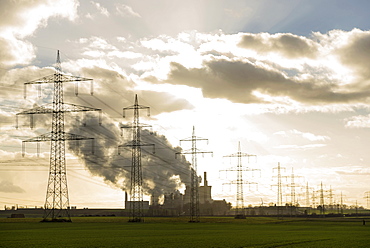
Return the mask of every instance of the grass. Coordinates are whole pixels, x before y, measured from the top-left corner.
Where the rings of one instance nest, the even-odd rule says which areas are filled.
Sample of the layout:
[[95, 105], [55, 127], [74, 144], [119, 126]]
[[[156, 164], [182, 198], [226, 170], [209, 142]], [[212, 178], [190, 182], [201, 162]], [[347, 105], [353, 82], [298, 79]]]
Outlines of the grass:
[[145, 223], [129, 223], [127, 218], [121, 217], [75, 217], [72, 223], [40, 223], [40, 219], [35, 218], [19, 219], [0, 219], [0, 247], [116, 247], [313, 247], [317, 248], [324, 247], [369, 247], [370, 241], [370, 220], [367, 226], [362, 225], [362, 219], [339, 218], [311, 219], [289, 219], [279, 220], [267, 217], [256, 217], [239, 220], [229, 217], [202, 218], [200, 223], [188, 223], [186, 218], [145, 218]]

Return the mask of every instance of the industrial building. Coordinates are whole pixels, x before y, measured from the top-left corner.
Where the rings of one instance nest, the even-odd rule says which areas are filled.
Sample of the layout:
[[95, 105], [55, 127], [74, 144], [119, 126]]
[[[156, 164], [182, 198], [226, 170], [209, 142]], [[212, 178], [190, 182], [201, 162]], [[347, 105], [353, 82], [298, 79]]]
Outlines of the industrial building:
[[[158, 198], [157, 201], [153, 195], [152, 199], [152, 203], [149, 207], [148, 215], [153, 216], [176, 216], [189, 215], [190, 201], [190, 188], [188, 185], [185, 190], [184, 194], [178, 191], [166, 194], [164, 196], [163, 204], [158, 204]], [[204, 172], [203, 182], [203, 186], [199, 186], [199, 209], [201, 215], [226, 215], [230, 214], [231, 207], [231, 203], [229, 203], [224, 200], [213, 200], [211, 192], [212, 186], [208, 185], [207, 174], [208, 173]]]

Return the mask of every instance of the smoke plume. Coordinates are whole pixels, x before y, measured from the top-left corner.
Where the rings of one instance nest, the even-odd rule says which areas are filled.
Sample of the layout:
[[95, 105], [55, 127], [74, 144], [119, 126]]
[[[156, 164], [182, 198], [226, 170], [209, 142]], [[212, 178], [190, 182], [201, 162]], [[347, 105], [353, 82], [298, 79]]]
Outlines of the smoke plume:
[[[92, 153], [91, 146], [91, 141], [82, 141], [77, 144], [74, 142], [69, 142], [69, 148], [75, 155], [79, 157], [89, 171], [94, 175], [102, 177], [106, 183], [124, 190], [129, 191], [130, 187], [130, 176], [132, 156], [130, 147], [123, 146], [132, 140], [132, 133], [130, 128], [124, 128], [123, 136], [118, 123], [105, 116], [102, 117], [102, 126], [98, 125], [97, 117], [92, 114], [87, 114], [83, 117], [76, 117], [75, 121], [71, 124], [70, 133], [81, 135], [88, 137], [94, 138], [94, 153]], [[166, 193], [171, 193], [188, 184], [190, 175], [190, 164], [183, 155], [176, 158], [175, 154], [181, 152], [181, 148], [172, 146], [168, 141], [165, 136], [143, 129], [141, 132], [141, 142], [147, 144], [154, 144], [155, 148], [155, 154], [150, 146], [142, 146], [142, 155], [143, 189], [145, 194], [152, 195], [159, 197]]]

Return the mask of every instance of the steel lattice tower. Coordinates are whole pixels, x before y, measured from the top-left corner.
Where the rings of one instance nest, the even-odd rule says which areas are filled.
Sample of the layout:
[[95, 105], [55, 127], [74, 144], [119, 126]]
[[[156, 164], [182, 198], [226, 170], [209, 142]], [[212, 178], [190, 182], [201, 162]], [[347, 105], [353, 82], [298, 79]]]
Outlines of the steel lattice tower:
[[[71, 104], [65, 104], [63, 101], [63, 83], [70, 82], [91, 81], [91, 79], [68, 75], [62, 73], [59, 50], [57, 52], [57, 59], [54, 74], [26, 83], [25, 86], [31, 84], [54, 84], [53, 97], [53, 101], [51, 106], [43, 106], [24, 111], [17, 114], [17, 128], [18, 126], [18, 115], [27, 115], [52, 113], [52, 131], [37, 137], [23, 141], [22, 146], [23, 156], [25, 149], [24, 142], [36, 142], [51, 141], [50, 156], [50, 162], [49, 175], [44, 211], [43, 221], [71, 221], [69, 210], [69, 197], [68, 192], [66, 171], [65, 144], [65, 140], [93, 140], [93, 138], [89, 138], [78, 135], [64, 132], [64, 112], [99, 111], [100, 113], [102, 109], [98, 109]], [[31, 120], [31, 128], [33, 124]], [[26, 98], [26, 90], [25, 95]]]
[[367, 209], [370, 209], [370, 191], [366, 191], [365, 193], [365, 197], [364, 197], [366, 200], [366, 205]]
[[132, 151], [131, 177], [130, 188], [130, 217], [129, 222], [143, 222], [143, 188], [142, 167], [141, 160], [142, 146], [154, 146], [154, 144], [145, 144], [141, 142], [141, 127], [148, 127], [148, 125], [144, 125], [139, 122], [139, 110], [143, 109], [147, 109], [148, 113], [148, 117], [150, 115], [149, 111], [149, 107], [138, 104], [138, 99], [136, 94], [135, 97], [135, 101], [134, 105], [124, 108], [123, 109], [123, 117], [125, 117], [125, 110], [134, 110], [134, 119], [130, 128], [132, 128], [132, 141], [127, 144], [118, 147], [131, 147]]
[[278, 162], [278, 166], [272, 169], [275, 170], [276, 168], [277, 172], [277, 178], [278, 180], [277, 185], [273, 185], [271, 186], [276, 186], [278, 187], [277, 196], [277, 205], [276, 203], [277, 210], [277, 214], [279, 218], [280, 214], [280, 208], [282, 205], [282, 180], [281, 182], [282, 177], [281, 173], [281, 169], [284, 169], [285, 171], [285, 168], [280, 166], [280, 162]]
[[197, 145], [197, 141], [208, 141], [208, 139], [197, 137], [195, 134], [195, 128], [193, 125], [193, 129], [192, 136], [189, 138], [180, 140], [180, 143], [184, 141], [191, 141], [192, 145], [192, 149], [181, 153], [175, 153], [178, 154], [191, 154], [192, 156], [192, 164], [190, 174], [190, 218], [189, 222], [199, 222], [200, 220], [199, 201], [199, 186], [197, 170], [197, 155], [200, 154], [210, 153], [213, 154], [213, 152], [205, 151], [201, 151], [197, 148], [196, 143]]
[[325, 207], [324, 198], [324, 194], [323, 185], [321, 181], [320, 193], [320, 203], [321, 207], [320, 212], [322, 215], [325, 215]]
[[231, 182], [232, 184], [236, 184], [237, 186], [236, 203], [236, 213], [235, 218], [245, 218], [244, 201], [244, 190], [243, 185], [246, 184], [258, 184], [254, 182], [250, 182], [243, 180], [243, 171], [255, 171], [260, 169], [243, 168], [242, 161], [243, 156], [244, 157], [248, 157], [248, 162], [250, 157], [258, 157], [255, 155], [253, 155], [241, 152], [241, 146], [239, 141], [238, 146], [238, 151], [237, 153], [225, 156], [223, 157], [234, 157], [238, 160], [236, 168], [231, 168], [224, 171], [236, 171], [237, 173], [237, 178], [236, 182]]
[[305, 193], [306, 201], [306, 207], [309, 207], [310, 205], [310, 201], [309, 186], [307, 181], [306, 183], [306, 189], [305, 187], [306, 191]]

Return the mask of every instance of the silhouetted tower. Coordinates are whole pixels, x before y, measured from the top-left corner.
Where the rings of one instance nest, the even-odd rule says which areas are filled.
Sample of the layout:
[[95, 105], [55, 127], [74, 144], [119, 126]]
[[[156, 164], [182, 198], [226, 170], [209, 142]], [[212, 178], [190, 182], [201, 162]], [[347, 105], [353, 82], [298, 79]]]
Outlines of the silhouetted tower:
[[298, 201], [297, 201], [295, 188], [298, 187], [295, 182], [295, 178], [299, 177], [300, 176], [295, 176], [293, 167], [292, 170], [292, 172], [290, 176], [285, 176], [283, 177], [290, 178], [291, 180], [291, 182], [289, 186], [291, 189], [290, 195], [291, 205], [294, 206], [298, 204]]
[[365, 192], [365, 196], [367, 209], [370, 209], [370, 191], [366, 191], [368, 192]]
[[277, 170], [277, 176], [273, 176], [276, 177], [277, 177], [277, 184], [271, 186], [276, 186], [278, 187], [277, 196], [277, 206], [282, 206], [282, 177], [281, 170], [283, 169], [285, 172], [285, 168], [280, 166], [280, 162], [278, 162], [278, 166], [274, 168], [273, 169], [273, 170]]
[[273, 176], [273, 177], [277, 177], [277, 184], [271, 186], [277, 186], [278, 189], [277, 194], [277, 205], [276, 203], [277, 213], [278, 217], [279, 217], [281, 213], [280, 212], [280, 208], [282, 205], [282, 179], [281, 170], [283, 169], [285, 172], [285, 168], [280, 166], [280, 162], [278, 162], [278, 166], [272, 169], [274, 170], [272, 171], [277, 170], [277, 176]]
[[[65, 140], [93, 140], [93, 138], [89, 138], [74, 134], [64, 132], [64, 113], [69, 112], [102, 111], [98, 109], [71, 104], [65, 104], [63, 101], [63, 83], [70, 82], [93, 81], [91, 79], [68, 75], [62, 73], [59, 50], [57, 51], [57, 59], [54, 74], [26, 83], [25, 84], [25, 98], [26, 96], [26, 85], [33, 84], [54, 84], [53, 97], [53, 102], [51, 106], [43, 106], [24, 111], [17, 114], [17, 128], [18, 126], [18, 115], [27, 115], [52, 113], [52, 131], [42, 135], [22, 142], [22, 152], [24, 157], [25, 147], [25, 142], [38, 142], [51, 141], [50, 164], [49, 177], [48, 181], [43, 221], [66, 221], [70, 222], [68, 187], [67, 186], [66, 168], [65, 145]], [[31, 129], [33, 126], [33, 118], [31, 118]], [[38, 148], [39, 153], [39, 143], [37, 143]]]
[[191, 150], [188, 150], [184, 152], [178, 153], [175, 154], [191, 154], [192, 156], [192, 162], [190, 174], [190, 218], [189, 222], [199, 222], [200, 220], [199, 201], [199, 186], [197, 170], [197, 154], [204, 154], [209, 153], [213, 154], [213, 152], [205, 151], [200, 151], [197, 147], [197, 141], [208, 141], [208, 139], [197, 137], [195, 134], [195, 128], [193, 125], [193, 129], [192, 136], [189, 138], [180, 140], [180, 145], [182, 141], [191, 141], [192, 145], [192, 146]]
[[343, 202], [343, 195], [341, 191], [340, 207], [340, 213], [343, 214], [343, 205], [344, 207]]
[[135, 96], [135, 101], [134, 105], [124, 108], [123, 109], [123, 117], [125, 117], [125, 110], [134, 110], [134, 119], [131, 126], [128, 128], [132, 128], [132, 141], [118, 147], [131, 147], [132, 151], [131, 177], [130, 186], [130, 215], [129, 222], [143, 222], [143, 188], [142, 167], [141, 162], [142, 146], [154, 146], [154, 144], [146, 144], [142, 143], [141, 138], [141, 127], [150, 127], [147, 125], [139, 123], [139, 110], [146, 109], [148, 117], [150, 114], [149, 107], [138, 104], [138, 99], [136, 94]]
[[310, 205], [310, 201], [309, 186], [307, 181], [306, 186], [305, 196], [306, 200], [306, 207], [309, 207]]
[[315, 208], [317, 207], [317, 204], [316, 200], [317, 198], [315, 190], [313, 190], [312, 193], [312, 207]]
[[237, 173], [237, 178], [236, 182], [230, 182], [237, 185], [236, 202], [236, 218], [245, 218], [244, 201], [244, 194], [243, 185], [246, 184], [257, 184], [254, 182], [244, 181], [243, 178], [243, 171], [253, 171], [258, 170], [260, 169], [243, 168], [242, 161], [242, 157], [247, 157], [249, 163], [249, 158], [252, 157], [258, 157], [255, 155], [253, 155], [241, 152], [241, 150], [240, 141], [238, 144], [238, 152], [230, 155], [224, 156], [225, 157], [233, 157], [237, 158], [237, 167], [235, 168], [230, 168], [224, 171], [236, 171]]
[[320, 205], [321, 207], [320, 212], [323, 216], [325, 213], [325, 209], [324, 194], [323, 185], [321, 181], [320, 194]]

